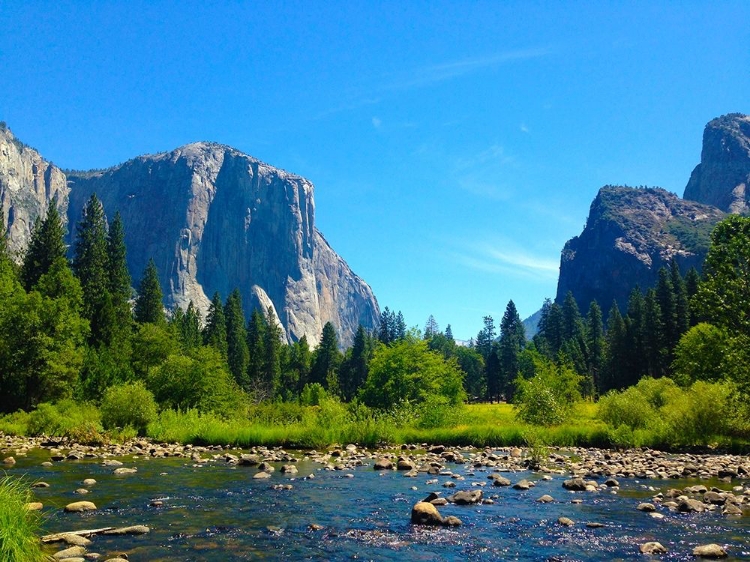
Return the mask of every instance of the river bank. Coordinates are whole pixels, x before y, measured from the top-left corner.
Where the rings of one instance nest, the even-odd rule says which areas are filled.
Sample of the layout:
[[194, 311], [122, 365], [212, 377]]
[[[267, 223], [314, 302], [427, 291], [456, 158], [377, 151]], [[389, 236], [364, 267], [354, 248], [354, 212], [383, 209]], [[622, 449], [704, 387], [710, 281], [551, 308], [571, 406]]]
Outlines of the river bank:
[[[126, 552], [131, 560], [203, 560], [290, 559], [301, 556], [346, 559], [359, 552], [378, 559], [424, 558], [429, 555], [442, 559], [464, 558], [538, 560], [556, 556], [562, 560], [605, 560], [640, 556], [640, 545], [659, 541], [676, 560], [692, 556], [693, 548], [715, 542], [737, 559], [747, 559], [750, 505], [749, 456], [730, 455], [668, 454], [653, 450], [613, 451], [580, 448], [537, 450], [522, 448], [481, 449], [414, 444], [375, 450], [349, 445], [316, 451], [258, 447], [246, 449], [156, 443], [142, 439], [95, 448], [63, 441], [0, 436], [0, 454], [8, 473], [22, 476], [31, 484], [49, 484], [33, 490], [44, 514], [45, 534], [95, 528], [145, 526], [151, 531], [143, 535], [96, 535], [87, 553], [104, 552], [102, 559]], [[426, 527], [409, 525], [412, 506], [428, 498], [444, 517], [461, 520], [461, 527]], [[90, 500], [97, 508], [79, 513], [65, 513], [65, 505]]]

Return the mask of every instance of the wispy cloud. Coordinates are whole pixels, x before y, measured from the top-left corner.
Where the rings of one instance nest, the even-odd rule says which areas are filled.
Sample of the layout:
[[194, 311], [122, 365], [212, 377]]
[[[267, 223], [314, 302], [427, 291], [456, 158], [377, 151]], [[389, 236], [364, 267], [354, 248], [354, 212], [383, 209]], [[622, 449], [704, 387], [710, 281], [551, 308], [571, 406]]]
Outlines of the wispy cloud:
[[548, 256], [540, 256], [523, 249], [517, 248], [511, 241], [492, 245], [488, 243], [469, 243], [461, 250], [453, 253], [454, 259], [461, 265], [483, 272], [508, 274], [529, 279], [546, 282], [557, 279], [559, 268], [559, 261]]
[[371, 122], [372, 120], [372, 124], [375, 129], [379, 129], [382, 125], [382, 121], [379, 117], [373, 116]]
[[524, 133], [530, 134], [530, 130], [528, 126], [524, 123], [521, 123], [519, 126], [520, 131]]
[[551, 53], [550, 48], [535, 48], [505, 51], [485, 56], [446, 62], [430, 65], [415, 69], [408, 73], [408, 77], [385, 84], [381, 89], [385, 91], [402, 90], [421, 87], [457, 78], [485, 69], [496, 67], [507, 63], [544, 57]]

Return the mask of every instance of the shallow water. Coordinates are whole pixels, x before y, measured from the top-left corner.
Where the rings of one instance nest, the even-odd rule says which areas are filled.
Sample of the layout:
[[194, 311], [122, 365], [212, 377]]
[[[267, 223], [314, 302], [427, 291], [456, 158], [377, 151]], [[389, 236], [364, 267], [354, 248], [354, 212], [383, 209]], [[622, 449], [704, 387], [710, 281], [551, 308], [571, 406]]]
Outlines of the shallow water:
[[[270, 480], [253, 480], [256, 468], [227, 466], [222, 460], [198, 466], [186, 459], [122, 459], [126, 466], [137, 466], [138, 474], [116, 475], [99, 460], [65, 461], [46, 468], [39, 465], [50, 456], [47, 451], [32, 451], [28, 457], [21, 457], [9, 473], [47, 482], [51, 487], [34, 489], [38, 500], [44, 503], [44, 531], [49, 533], [111, 526], [148, 525], [152, 533], [141, 536], [96, 536], [87, 550], [108, 555], [125, 551], [131, 561], [321, 560], [514, 560], [605, 561], [648, 558], [638, 552], [639, 544], [656, 539], [671, 551], [660, 560], [691, 560], [693, 546], [713, 542], [725, 545], [733, 560], [750, 560], [750, 517], [726, 518], [719, 513], [681, 514], [658, 508], [665, 518], [657, 521], [635, 507], [658, 492], [695, 483], [685, 480], [620, 480], [620, 492], [568, 492], [561, 487], [563, 476], [545, 482], [538, 473], [522, 472], [506, 474], [513, 482], [526, 478], [537, 482], [529, 492], [490, 486], [488, 474], [465, 465], [447, 465], [450, 470], [466, 477], [452, 489], [442, 488], [449, 476], [407, 478], [395, 471], [376, 472], [368, 465], [353, 471], [328, 471], [310, 460], [297, 463], [298, 475], [281, 475], [279, 462]], [[485, 497], [495, 497], [495, 505], [438, 507], [443, 516], [456, 515], [464, 524], [456, 529], [414, 527], [408, 524], [412, 505], [434, 490], [446, 496], [458, 490], [475, 488], [472, 483], [482, 484]], [[100, 510], [84, 514], [67, 514], [62, 509], [67, 503], [82, 500], [93, 501]], [[86, 477], [98, 480], [86, 496], [73, 493]], [[573, 527], [561, 527], [556, 520], [563, 515], [577, 522]], [[557, 500], [549, 505], [534, 501], [545, 493]], [[273, 490], [273, 484], [292, 484], [293, 490]], [[728, 484], [701, 480], [701, 484], [730, 488]], [[604, 523], [604, 528], [586, 528], [588, 522]], [[163, 500], [163, 507], [150, 507], [151, 501]], [[309, 530], [311, 523], [324, 526], [320, 531]], [[570, 503], [573, 498], [583, 499], [581, 504]], [[438, 477], [438, 484], [425, 483]]]

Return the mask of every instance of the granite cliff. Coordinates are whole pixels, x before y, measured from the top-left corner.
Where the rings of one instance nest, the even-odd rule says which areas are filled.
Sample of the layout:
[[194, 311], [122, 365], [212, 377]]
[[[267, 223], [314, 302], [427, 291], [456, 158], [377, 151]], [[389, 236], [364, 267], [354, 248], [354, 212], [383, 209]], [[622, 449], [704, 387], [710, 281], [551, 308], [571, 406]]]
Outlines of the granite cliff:
[[149, 258], [153, 258], [159, 268], [166, 306], [186, 306], [192, 300], [204, 313], [215, 290], [224, 298], [236, 287], [240, 289], [247, 314], [255, 307], [272, 308], [290, 342], [305, 336], [312, 345], [318, 342], [324, 323], [332, 322], [343, 345], [350, 344], [359, 324], [372, 329], [380, 318], [377, 302], [369, 286], [336, 254], [315, 226], [313, 186], [308, 180], [272, 167], [227, 146], [213, 143], [193, 143], [166, 153], [139, 157], [104, 171], [63, 173], [29, 149], [21, 149], [8, 130], [0, 134], [0, 198], [7, 216], [12, 246], [21, 251], [28, 242], [28, 227], [56, 195], [61, 211], [68, 210], [68, 224], [75, 224], [87, 199], [96, 192], [110, 217], [119, 210], [125, 226], [129, 268], [134, 280], [139, 279]]
[[624, 311], [630, 291], [636, 284], [646, 289], [656, 282], [659, 268], [669, 265], [672, 259], [676, 259], [683, 272], [693, 266], [700, 267], [708, 248], [710, 231], [725, 214], [717, 208], [682, 199], [660, 188], [639, 188], [606, 186], [601, 189], [592, 203], [586, 225], [582, 233], [567, 242], [562, 252], [556, 301], [561, 303], [568, 291], [572, 292], [584, 313], [592, 300], [597, 300], [606, 314], [614, 299]]
[[67, 216], [69, 190], [65, 175], [58, 167], [43, 159], [37, 151], [18, 140], [4, 123], [0, 123], [0, 208], [6, 221], [9, 248], [14, 255], [20, 255], [27, 247], [35, 219], [46, 214], [50, 204], [55, 204], [65, 221]]
[[586, 310], [591, 300], [596, 299], [606, 313], [614, 298], [624, 311], [629, 293], [636, 284], [644, 288], [652, 286], [656, 280], [659, 268], [676, 258], [684, 273], [691, 265], [700, 268], [707, 252], [711, 228], [728, 213], [749, 213], [750, 207], [750, 116], [734, 113], [709, 121], [704, 130], [701, 160], [692, 173], [682, 198], [658, 188], [632, 188], [607, 186], [601, 189], [591, 206], [589, 217], [583, 232], [566, 243], [562, 253], [556, 300], [560, 303], [570, 289], [582, 310]]
[[743, 214], [750, 212], [750, 116], [735, 113], [720, 117], [709, 122], [704, 129], [701, 161], [695, 168], [685, 189], [684, 198], [690, 200], [715, 206], [728, 213]]

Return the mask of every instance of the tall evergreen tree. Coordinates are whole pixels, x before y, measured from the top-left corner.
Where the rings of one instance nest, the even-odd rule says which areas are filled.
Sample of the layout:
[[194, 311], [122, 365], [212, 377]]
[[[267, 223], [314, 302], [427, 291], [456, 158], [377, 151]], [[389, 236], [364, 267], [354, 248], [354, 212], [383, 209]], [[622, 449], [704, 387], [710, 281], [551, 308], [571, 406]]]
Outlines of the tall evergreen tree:
[[645, 304], [644, 297], [638, 285], [631, 291], [628, 303], [628, 312], [625, 321], [627, 337], [627, 349], [628, 347], [626, 378], [619, 382], [625, 387], [634, 385], [648, 370], [647, 365], [645, 325]]
[[475, 341], [474, 347], [482, 356], [486, 363], [492, 349], [492, 343], [494, 342], [496, 335], [494, 320], [489, 314], [483, 318], [483, 327], [478, 334]]
[[310, 382], [321, 384], [328, 390], [337, 394], [339, 390], [338, 385], [337, 371], [340, 365], [342, 359], [341, 354], [338, 349], [338, 342], [335, 330], [331, 322], [327, 322], [324, 326], [320, 342], [314, 353], [310, 376]]
[[562, 325], [563, 329], [562, 340], [576, 339], [580, 337], [583, 331], [582, 319], [578, 305], [571, 291], [568, 291], [562, 305]]
[[440, 333], [439, 326], [436, 320], [433, 315], [430, 315], [427, 320], [425, 325], [424, 334], [424, 339], [430, 339], [434, 335]]
[[395, 317], [394, 328], [394, 337], [396, 341], [400, 341], [406, 338], [406, 324], [402, 312], [399, 310]]
[[163, 325], [165, 321], [163, 305], [163, 295], [158, 276], [158, 272], [154, 260], [150, 259], [144, 271], [143, 275], [139, 284], [138, 293], [135, 303], [134, 314], [136, 322], [143, 324], [149, 323], [159, 325]]
[[670, 350], [674, 348], [679, 340], [680, 334], [678, 326], [677, 302], [674, 285], [671, 280], [671, 274], [665, 267], [661, 267], [658, 273], [658, 279], [654, 296], [659, 307], [660, 315], [661, 335], [663, 338], [663, 344], [666, 349]]
[[602, 312], [597, 302], [595, 300], [591, 302], [587, 316], [586, 325], [586, 341], [588, 352], [588, 366], [587, 373], [592, 387], [596, 392], [601, 393], [602, 389], [601, 375], [605, 360], [605, 339], [603, 325]]
[[525, 329], [512, 299], [507, 304], [501, 323], [501, 329], [499, 345], [499, 351], [501, 390], [508, 401], [512, 400], [514, 382], [519, 372], [519, 356], [525, 345]]
[[243, 389], [250, 390], [250, 382], [247, 375], [247, 369], [249, 361], [249, 355], [246, 337], [245, 319], [239, 289], [235, 288], [227, 299], [224, 309], [226, 323], [228, 363], [229, 369], [235, 380]]
[[368, 371], [368, 364], [371, 357], [373, 347], [369, 337], [363, 326], [359, 324], [352, 347], [348, 351], [340, 370], [340, 384], [342, 396], [345, 400], [350, 400], [354, 398], [358, 390], [364, 383], [367, 377]]
[[200, 347], [202, 343], [202, 336], [200, 327], [201, 321], [201, 316], [191, 300], [185, 312], [179, 306], [175, 306], [170, 323], [173, 327], [175, 334], [186, 351]]
[[205, 345], [212, 347], [218, 351], [225, 360], [227, 359], [227, 345], [226, 320], [223, 307], [219, 293], [215, 291], [207, 313], [206, 324], [203, 333], [203, 341]]
[[616, 301], [614, 301], [608, 315], [606, 336], [605, 359], [604, 372], [600, 384], [599, 392], [602, 394], [610, 390], [623, 388], [629, 384], [629, 350], [627, 328]]
[[273, 309], [269, 306], [266, 312], [266, 331], [264, 345], [265, 356], [264, 365], [264, 380], [268, 395], [272, 400], [280, 395], [281, 387], [281, 367], [282, 329], [276, 319]]
[[691, 267], [688, 271], [685, 277], [685, 285], [689, 307], [689, 326], [692, 327], [698, 324], [702, 320], [694, 302], [694, 297], [698, 292], [700, 281], [700, 275], [695, 267]]
[[119, 327], [123, 332], [128, 333], [132, 327], [132, 317], [130, 301], [132, 294], [132, 280], [128, 269], [124, 227], [121, 216], [118, 210], [109, 226], [107, 239], [108, 271], [109, 291]]
[[292, 344], [287, 355], [288, 359], [282, 373], [283, 387], [287, 399], [297, 396], [308, 382], [312, 358], [310, 347], [307, 338], [303, 335], [300, 340]]
[[378, 332], [378, 338], [383, 344], [387, 345], [395, 340], [395, 317], [388, 307], [386, 306], [381, 313], [380, 318], [380, 322]]
[[261, 393], [264, 393], [263, 384], [264, 374], [266, 370], [265, 364], [266, 354], [265, 350], [267, 326], [266, 318], [258, 308], [254, 308], [252, 312], [247, 328], [247, 343], [249, 354], [248, 377], [253, 387], [257, 387]]
[[655, 378], [665, 375], [666, 365], [667, 331], [665, 328], [663, 319], [665, 316], [661, 310], [657, 290], [653, 289], [648, 289], [644, 302], [644, 348], [646, 364], [646, 370], [642, 373]]
[[74, 250], [73, 268], [82, 286], [84, 297], [84, 316], [90, 321], [91, 329], [89, 340], [93, 346], [110, 345], [116, 332], [114, 304], [110, 290], [110, 268], [107, 237], [108, 231], [103, 207], [96, 194], [92, 194], [83, 211], [82, 217], [77, 226], [77, 235]]
[[538, 333], [535, 339], [538, 351], [550, 359], [556, 358], [564, 342], [564, 325], [562, 308], [556, 303], [546, 298], [542, 307], [540, 321], [538, 327]]
[[454, 338], [451, 325], [449, 323], [446, 327], [445, 334], [446, 338], [451, 341], [455, 341]]
[[490, 350], [485, 361], [485, 373], [484, 377], [486, 382], [487, 398], [490, 402], [496, 401], [500, 401], [503, 389], [503, 382], [501, 378], [500, 353], [500, 347], [499, 342], [493, 341], [490, 345]]
[[677, 341], [689, 329], [690, 325], [689, 297], [686, 284], [681, 274], [676, 260], [672, 258], [670, 269], [670, 277], [675, 297], [676, 313]]
[[43, 275], [48, 272], [58, 258], [66, 258], [66, 246], [64, 240], [65, 232], [62, 221], [57, 208], [57, 198], [49, 203], [47, 214], [44, 219], [37, 218], [31, 233], [31, 238], [22, 263], [20, 275], [22, 284], [26, 291], [30, 291]]

